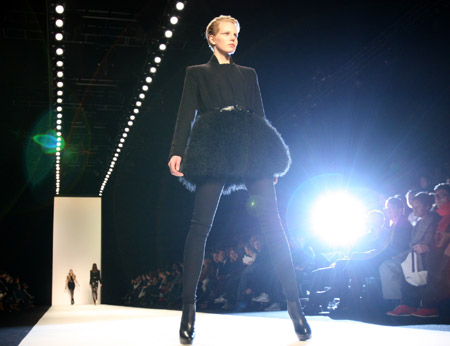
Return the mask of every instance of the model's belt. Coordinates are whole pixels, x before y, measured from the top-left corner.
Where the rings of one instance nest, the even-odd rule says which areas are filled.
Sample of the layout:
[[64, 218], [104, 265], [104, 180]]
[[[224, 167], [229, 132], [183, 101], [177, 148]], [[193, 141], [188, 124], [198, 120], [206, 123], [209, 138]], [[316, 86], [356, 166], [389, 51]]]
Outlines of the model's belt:
[[220, 112], [233, 111], [245, 112], [248, 114], [254, 114], [254, 111], [245, 107], [238, 105], [233, 105], [229, 106], [223, 107], [217, 110]]

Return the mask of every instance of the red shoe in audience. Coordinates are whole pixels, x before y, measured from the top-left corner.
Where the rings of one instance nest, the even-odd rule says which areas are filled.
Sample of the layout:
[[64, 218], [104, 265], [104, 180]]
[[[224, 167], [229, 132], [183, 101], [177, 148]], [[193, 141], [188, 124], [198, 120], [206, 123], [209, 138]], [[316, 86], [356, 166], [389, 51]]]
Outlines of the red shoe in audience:
[[435, 308], [418, 308], [417, 311], [411, 314], [412, 316], [425, 318], [432, 317], [439, 317], [439, 311]]
[[399, 305], [392, 311], [387, 312], [386, 314], [392, 316], [410, 316], [414, 313], [416, 312], [416, 308], [405, 305]]

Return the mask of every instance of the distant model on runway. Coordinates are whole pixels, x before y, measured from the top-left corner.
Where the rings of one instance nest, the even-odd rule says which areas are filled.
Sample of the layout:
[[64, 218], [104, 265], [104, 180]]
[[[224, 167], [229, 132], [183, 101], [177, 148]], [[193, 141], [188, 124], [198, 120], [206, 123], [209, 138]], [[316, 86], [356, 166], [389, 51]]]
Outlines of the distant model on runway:
[[74, 300], [74, 295], [75, 285], [76, 283], [79, 287], [80, 286], [72, 269], [70, 269], [66, 279], [66, 289], [69, 289], [71, 297], [71, 303], [72, 305], [75, 303]]
[[211, 228], [221, 195], [240, 189], [247, 189], [253, 200], [260, 227], [266, 239], [273, 265], [282, 284], [287, 300], [288, 311], [299, 339], [306, 340], [311, 337], [311, 330], [302, 311], [290, 250], [279, 215], [274, 184], [288, 171], [291, 161], [289, 151], [279, 133], [266, 119], [255, 69], [235, 64], [231, 58], [237, 47], [240, 27], [237, 20], [229, 16], [221, 16], [213, 19], [207, 27], [205, 35], [213, 55], [207, 64], [187, 67], [183, 92], [172, 142], [168, 166], [172, 175], [177, 176], [186, 187], [195, 193], [194, 209], [184, 251], [183, 302], [180, 330], [180, 343], [191, 345], [195, 336], [194, 330], [196, 303], [196, 290], [201, 270], [207, 236]]
[[100, 273], [100, 269], [99, 271], [96, 263], [93, 263], [92, 268], [90, 272], [90, 285], [91, 287], [93, 300], [95, 305], [98, 299], [98, 289], [99, 283], [100, 281], [100, 286], [102, 286], [102, 282]]

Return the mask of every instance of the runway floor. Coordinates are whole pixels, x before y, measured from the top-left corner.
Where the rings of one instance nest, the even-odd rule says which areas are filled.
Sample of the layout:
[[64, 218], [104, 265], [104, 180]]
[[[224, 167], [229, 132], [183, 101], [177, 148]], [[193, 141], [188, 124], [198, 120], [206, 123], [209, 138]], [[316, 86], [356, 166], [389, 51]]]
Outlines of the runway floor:
[[[286, 312], [267, 313], [263, 317], [249, 314], [233, 315], [197, 313], [196, 328], [197, 336], [193, 345], [200, 346], [246, 346], [343, 345], [349, 346], [388, 345], [421, 345], [446, 346], [450, 345], [450, 332], [402, 327], [383, 326], [347, 320], [332, 320], [327, 317], [308, 317], [313, 333], [313, 338], [306, 342], [298, 342]], [[30, 346], [43, 345], [47, 346], [92, 345], [134, 345], [175, 346], [179, 345], [178, 336], [179, 323], [181, 314], [177, 311], [135, 308], [106, 305], [76, 305], [72, 306], [52, 306], [21, 342], [20, 346]]]

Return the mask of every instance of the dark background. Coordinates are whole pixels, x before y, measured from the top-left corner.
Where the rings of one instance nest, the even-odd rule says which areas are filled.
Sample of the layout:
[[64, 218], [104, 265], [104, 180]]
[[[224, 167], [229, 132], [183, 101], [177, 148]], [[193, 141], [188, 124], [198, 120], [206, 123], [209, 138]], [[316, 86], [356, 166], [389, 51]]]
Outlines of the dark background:
[[[279, 130], [290, 147], [293, 160], [292, 170], [277, 185], [281, 215], [291, 234], [299, 231], [300, 225], [291, 215], [302, 217], [305, 211], [302, 205], [323, 189], [338, 186], [353, 189], [371, 201], [371, 207], [381, 208], [380, 200], [392, 194], [403, 194], [416, 184], [423, 173], [440, 183], [449, 174], [450, 46], [450, 1], [232, 1], [220, 2], [194, 0], [187, 3], [175, 36], [176, 44], [169, 48], [155, 78], [141, 115], [132, 129], [118, 163], [102, 197], [102, 245], [103, 303], [119, 304], [130, 280], [136, 274], [181, 260], [184, 240], [192, 208], [193, 197], [167, 171], [167, 158], [186, 66], [206, 62], [211, 54], [202, 36], [206, 23], [219, 14], [231, 14], [242, 23], [238, 49], [233, 58], [239, 64], [253, 67], [257, 70], [267, 117]], [[31, 137], [38, 123], [49, 107], [48, 76], [50, 67], [46, 50], [48, 42], [46, 21], [41, 22], [42, 37], [31, 42], [17, 40], [6, 35], [8, 7], [4, 15], [2, 49], [3, 98], [1, 155], [3, 182], [0, 215], [0, 269], [29, 281], [39, 304], [50, 305], [53, 201], [55, 189], [52, 161], [36, 154]], [[222, 198], [209, 242], [211, 248], [256, 231], [253, 217], [246, 207], [246, 192], [239, 192]], [[94, 190], [77, 189], [75, 180], [91, 179], [85, 176], [66, 177], [63, 196], [96, 196], [108, 162], [107, 157], [96, 162], [98, 169]], [[115, 62], [114, 68], [124, 75], [132, 86], [142, 77], [130, 64], [143, 58], [140, 51], [126, 63]], [[112, 1], [103, 6], [120, 6], [124, 9], [152, 8], [152, 1]], [[46, 10], [45, 2], [17, 2], [36, 16]], [[27, 92], [34, 105], [15, 102], [18, 91]], [[111, 128], [120, 127], [123, 120], [117, 115], [105, 120]], [[105, 141], [112, 151], [116, 142], [113, 134]], [[77, 62], [89, 65], [89, 56], [79, 55]], [[150, 33], [156, 21], [145, 22]], [[155, 1], [158, 11], [165, 2]], [[26, 42], [26, 50], [19, 49]]]

